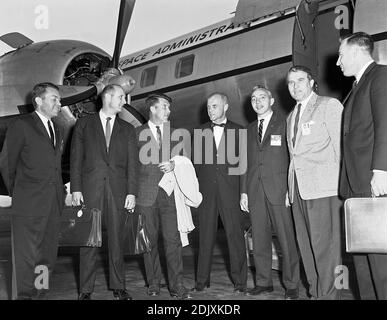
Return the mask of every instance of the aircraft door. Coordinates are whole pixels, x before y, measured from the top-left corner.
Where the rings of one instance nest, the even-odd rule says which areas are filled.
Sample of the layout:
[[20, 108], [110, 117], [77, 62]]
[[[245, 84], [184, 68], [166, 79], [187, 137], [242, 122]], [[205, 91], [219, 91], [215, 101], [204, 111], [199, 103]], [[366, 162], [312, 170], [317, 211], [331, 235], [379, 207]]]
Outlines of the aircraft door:
[[387, 1], [373, 0], [369, 0], [367, 1], [357, 1], [355, 8], [353, 31], [356, 32], [362, 31], [367, 33], [373, 36], [375, 43], [374, 55], [374, 59], [379, 63], [383, 64], [387, 64], [387, 21], [386, 17], [387, 11]]
[[302, 0], [296, 10], [296, 17], [294, 25], [292, 51], [294, 65], [303, 65], [308, 67], [317, 78], [318, 76], [318, 62], [316, 34], [317, 24], [316, 26], [317, 20], [318, 8], [319, 6], [317, 1], [308, 1]]

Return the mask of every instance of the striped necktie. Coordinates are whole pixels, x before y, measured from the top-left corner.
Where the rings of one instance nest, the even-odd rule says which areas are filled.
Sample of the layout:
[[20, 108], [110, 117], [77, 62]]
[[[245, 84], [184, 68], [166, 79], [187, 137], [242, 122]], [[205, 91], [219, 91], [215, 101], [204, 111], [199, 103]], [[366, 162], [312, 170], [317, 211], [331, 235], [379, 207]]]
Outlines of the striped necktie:
[[301, 104], [300, 102], [297, 106], [297, 112], [296, 117], [294, 123], [293, 133], [293, 137], [292, 141], [293, 143], [293, 147], [294, 147], [297, 134], [298, 130], [299, 119], [300, 117]]
[[162, 137], [161, 133], [160, 126], [156, 126], [157, 134], [157, 140], [159, 148], [160, 150], [162, 146]]
[[263, 135], [262, 137], [263, 129], [263, 125], [264, 119], [260, 119], [259, 122], [260, 120], [258, 131], [258, 135], [259, 143], [263, 143], [262, 142]]
[[111, 117], [107, 117], [106, 120], [106, 124], [105, 137], [106, 141], [107, 151], [109, 150], [109, 147], [111, 135], [111, 127], [110, 123]]
[[55, 148], [55, 139], [53, 130], [51, 124], [50, 120], [48, 120], [48, 125], [50, 136], [51, 142], [53, 147]]

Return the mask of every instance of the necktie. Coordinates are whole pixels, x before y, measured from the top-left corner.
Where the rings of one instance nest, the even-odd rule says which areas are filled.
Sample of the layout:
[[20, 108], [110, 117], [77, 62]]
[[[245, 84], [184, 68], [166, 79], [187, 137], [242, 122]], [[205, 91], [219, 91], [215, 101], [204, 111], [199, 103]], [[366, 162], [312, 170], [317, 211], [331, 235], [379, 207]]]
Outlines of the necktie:
[[342, 103], [344, 105], [348, 99], [351, 95], [353, 91], [357, 85], [358, 84], [357, 80], [355, 80], [352, 85], [352, 87], [350, 91], [344, 99]]
[[159, 147], [160, 150], [162, 146], [162, 137], [161, 133], [160, 126], [156, 126], [157, 132], [157, 140]]
[[54, 148], [55, 148], [55, 139], [53, 130], [51, 124], [50, 120], [48, 120], [48, 125], [50, 136], [51, 142]]
[[263, 125], [264, 119], [260, 119], [259, 122], [260, 120], [258, 131], [259, 144], [260, 143], [262, 142], [263, 132]]
[[211, 124], [211, 128], [215, 127], [216, 126], [221, 127], [225, 127], [225, 123], [217, 124], [212, 122]]
[[106, 140], [107, 152], [109, 149], [109, 147], [111, 135], [111, 127], [110, 123], [111, 117], [107, 117], [106, 120], [105, 138]]
[[293, 133], [293, 137], [292, 141], [293, 143], [293, 147], [294, 147], [297, 134], [298, 128], [299, 119], [300, 117], [301, 104], [300, 102], [297, 106], [297, 112], [294, 124]]

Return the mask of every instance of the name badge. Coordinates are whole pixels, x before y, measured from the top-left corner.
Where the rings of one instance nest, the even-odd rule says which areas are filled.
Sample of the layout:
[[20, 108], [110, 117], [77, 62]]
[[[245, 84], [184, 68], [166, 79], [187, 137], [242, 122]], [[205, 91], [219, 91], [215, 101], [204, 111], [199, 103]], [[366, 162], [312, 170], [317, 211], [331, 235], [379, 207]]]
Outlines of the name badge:
[[309, 122], [305, 123], [303, 123], [302, 126], [302, 134], [303, 136], [310, 135], [311, 133], [311, 123]]
[[271, 135], [271, 141], [270, 145], [273, 146], [281, 146], [281, 135]]

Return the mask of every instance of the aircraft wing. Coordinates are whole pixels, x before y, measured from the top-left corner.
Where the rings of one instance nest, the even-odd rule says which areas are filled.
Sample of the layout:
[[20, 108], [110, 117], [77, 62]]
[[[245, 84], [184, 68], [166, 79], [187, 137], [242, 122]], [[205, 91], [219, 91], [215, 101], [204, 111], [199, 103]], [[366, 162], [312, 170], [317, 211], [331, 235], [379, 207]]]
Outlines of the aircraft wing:
[[33, 41], [27, 37], [20, 33], [16, 32], [11, 32], [13, 33], [8, 33], [0, 37], [0, 41], [1, 40], [6, 44], [15, 49], [33, 43]]
[[236, 10], [234, 21], [235, 24], [239, 24], [272, 14], [278, 12], [297, 6], [301, 1], [299, 0], [259, 0], [261, 1], [253, 0], [239, 0]]

